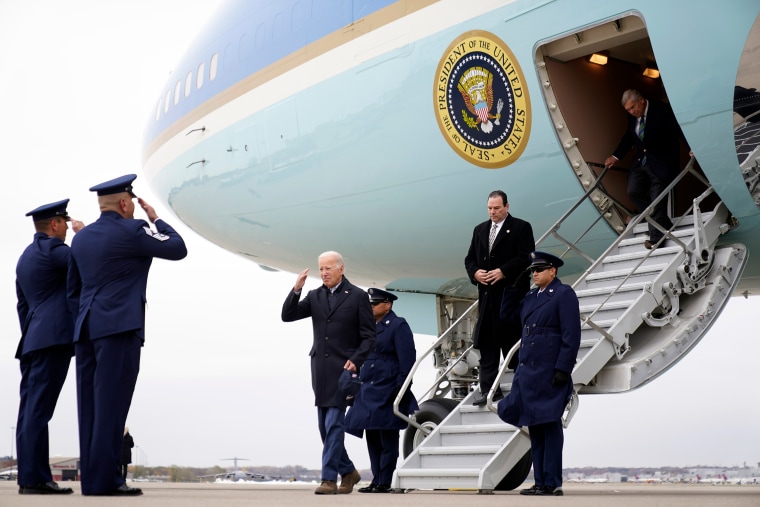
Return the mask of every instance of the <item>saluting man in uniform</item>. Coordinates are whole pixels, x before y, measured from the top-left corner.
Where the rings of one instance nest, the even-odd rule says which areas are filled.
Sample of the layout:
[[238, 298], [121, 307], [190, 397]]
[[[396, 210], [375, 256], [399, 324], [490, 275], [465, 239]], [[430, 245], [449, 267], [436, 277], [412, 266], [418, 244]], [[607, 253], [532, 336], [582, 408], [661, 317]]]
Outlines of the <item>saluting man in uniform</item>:
[[[48, 424], [53, 415], [74, 352], [73, 341], [73, 317], [68, 308], [66, 297], [66, 278], [71, 249], [64, 243], [70, 219], [67, 212], [68, 199], [41, 206], [27, 213], [32, 219], [36, 230], [33, 241], [25, 250], [19, 259], [16, 269], [17, 310], [22, 334], [15, 357], [20, 360], [21, 377], [19, 410], [16, 431], [19, 494], [72, 494], [72, 488], [61, 488], [53, 481], [49, 463], [49, 447]], [[72, 227], [76, 233], [83, 227], [82, 222], [73, 220]]]
[[128, 487], [120, 473], [122, 437], [139, 370], [141, 348], [143, 344], [147, 278], [153, 257], [175, 260], [183, 259], [187, 254], [185, 243], [178, 233], [157, 215], [153, 207], [139, 197], [138, 202], [158, 231], [154, 232], [146, 221], [134, 218], [135, 203], [131, 185], [137, 175], [129, 174], [92, 187], [90, 191], [97, 192], [101, 215], [99, 219], [80, 231], [72, 242], [68, 281], [69, 302], [78, 302], [78, 314], [75, 322], [74, 335], [76, 362], [82, 494], [88, 495], [129, 496], [142, 494], [141, 489]]
[[536, 287], [527, 293], [521, 303], [522, 334], [518, 365], [514, 376], [511, 393], [498, 405], [498, 413], [501, 419], [512, 425], [529, 427], [535, 484], [531, 488], [520, 491], [524, 495], [540, 495], [562, 496], [562, 453], [564, 438], [561, 418], [573, 391], [571, 375], [579, 351], [581, 330], [578, 298], [573, 289], [556, 278], [557, 271], [564, 263], [561, 259], [548, 253], [535, 251], [530, 254], [530, 267]]
[[[370, 485], [359, 489], [360, 493], [387, 493], [391, 491], [391, 482], [399, 454], [399, 431], [407, 427], [407, 423], [393, 413], [393, 404], [416, 360], [416, 352], [413, 334], [406, 320], [396, 315], [392, 308], [397, 296], [380, 288], [370, 288], [368, 291], [376, 324], [376, 336], [375, 344], [360, 371], [361, 388], [346, 416], [346, 428], [349, 433], [361, 437], [362, 431], [366, 429], [366, 439], [373, 477]], [[398, 407], [400, 412], [409, 415], [420, 408], [411, 391], [406, 391]]]

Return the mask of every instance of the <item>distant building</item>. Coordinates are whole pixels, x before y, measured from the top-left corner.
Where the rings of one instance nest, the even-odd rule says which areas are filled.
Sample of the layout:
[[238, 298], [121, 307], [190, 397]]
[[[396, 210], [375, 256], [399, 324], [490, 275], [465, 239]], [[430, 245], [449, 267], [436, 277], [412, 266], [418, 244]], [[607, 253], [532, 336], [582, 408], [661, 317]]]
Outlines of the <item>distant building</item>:
[[58, 482], [65, 481], [80, 481], [79, 468], [79, 457], [51, 457], [49, 460], [51, 470], [54, 481]]

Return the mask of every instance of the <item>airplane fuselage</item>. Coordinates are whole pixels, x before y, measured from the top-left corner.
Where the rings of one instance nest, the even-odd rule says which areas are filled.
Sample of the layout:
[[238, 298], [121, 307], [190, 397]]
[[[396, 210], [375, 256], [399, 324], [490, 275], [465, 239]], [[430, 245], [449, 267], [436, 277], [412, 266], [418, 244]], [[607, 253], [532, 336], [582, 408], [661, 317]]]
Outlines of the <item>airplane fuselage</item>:
[[[594, 2], [583, 5], [567, 0], [379, 2], [237, 1], [224, 7], [184, 57], [164, 89], [147, 125], [144, 142], [145, 172], [154, 190], [187, 225], [209, 240], [269, 268], [297, 272], [312, 265], [320, 252], [338, 249], [345, 257], [349, 277], [356, 283], [435, 293], [445, 284], [465, 277], [463, 259], [475, 224], [486, 220], [486, 195], [496, 188], [508, 192], [511, 213], [531, 222], [538, 237], [586, 191], [576, 163], [599, 162], [611, 153], [625, 126], [625, 113], [618, 98], [627, 86], [655, 91], [670, 102], [699, 167], [740, 225], [722, 240], [746, 244], [751, 252], [760, 248], [760, 215], [737, 162], [734, 134], [734, 91], [751, 31], [757, 35], [757, 2], [664, 2], [656, 0]], [[650, 45], [662, 78], [651, 82], [631, 70], [639, 57], [620, 54], [615, 71], [589, 66], [584, 57], [595, 50], [638, 49]], [[586, 240], [586, 249], [598, 253], [618, 235], [613, 220]], [[760, 264], [750, 258], [741, 283], [746, 290], [759, 286]], [[479, 71], [448, 81], [473, 58], [483, 60]], [[590, 221], [601, 212], [588, 204], [580, 210]], [[568, 122], [558, 126], [551, 114], [558, 107]], [[557, 249], [558, 244], [549, 240], [542, 249]], [[612, 73], [631, 77], [624, 83]]]

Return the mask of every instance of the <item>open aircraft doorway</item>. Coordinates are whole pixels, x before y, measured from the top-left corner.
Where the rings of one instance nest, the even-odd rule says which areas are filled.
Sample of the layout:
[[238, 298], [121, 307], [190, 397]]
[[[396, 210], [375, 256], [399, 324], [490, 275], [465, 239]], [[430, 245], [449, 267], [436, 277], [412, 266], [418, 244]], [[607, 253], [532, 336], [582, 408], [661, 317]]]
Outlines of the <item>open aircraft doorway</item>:
[[[659, 74], [655, 52], [650, 41], [645, 21], [637, 12], [618, 17], [539, 43], [535, 54], [535, 63], [553, 127], [571, 166], [583, 187], [587, 191], [598, 184], [591, 194], [591, 200], [609, 225], [618, 233], [622, 232], [631, 216], [637, 212], [627, 193], [627, 169], [631, 164], [630, 155], [605, 172], [603, 163], [618, 144], [626, 124], [626, 112], [621, 104], [622, 93], [628, 89], [638, 89], [647, 100], [668, 102], [667, 91]], [[682, 212], [705, 187], [695, 178], [687, 176], [674, 190], [670, 205], [671, 215]], [[689, 162], [689, 147], [681, 143], [681, 169]]]

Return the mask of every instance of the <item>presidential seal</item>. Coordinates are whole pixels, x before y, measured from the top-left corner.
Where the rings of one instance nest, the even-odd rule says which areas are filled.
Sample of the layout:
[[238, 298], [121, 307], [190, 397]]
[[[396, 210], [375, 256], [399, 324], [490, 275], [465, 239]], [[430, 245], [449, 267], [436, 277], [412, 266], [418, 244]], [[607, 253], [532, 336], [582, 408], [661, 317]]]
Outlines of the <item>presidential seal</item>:
[[521, 68], [507, 45], [492, 33], [481, 31], [471, 31], [463, 34], [451, 43], [442, 57], [437, 68], [433, 95], [438, 125], [449, 145], [464, 159], [478, 166], [491, 169], [503, 167], [518, 159], [528, 142], [531, 120], [531, 113], [527, 86]]

